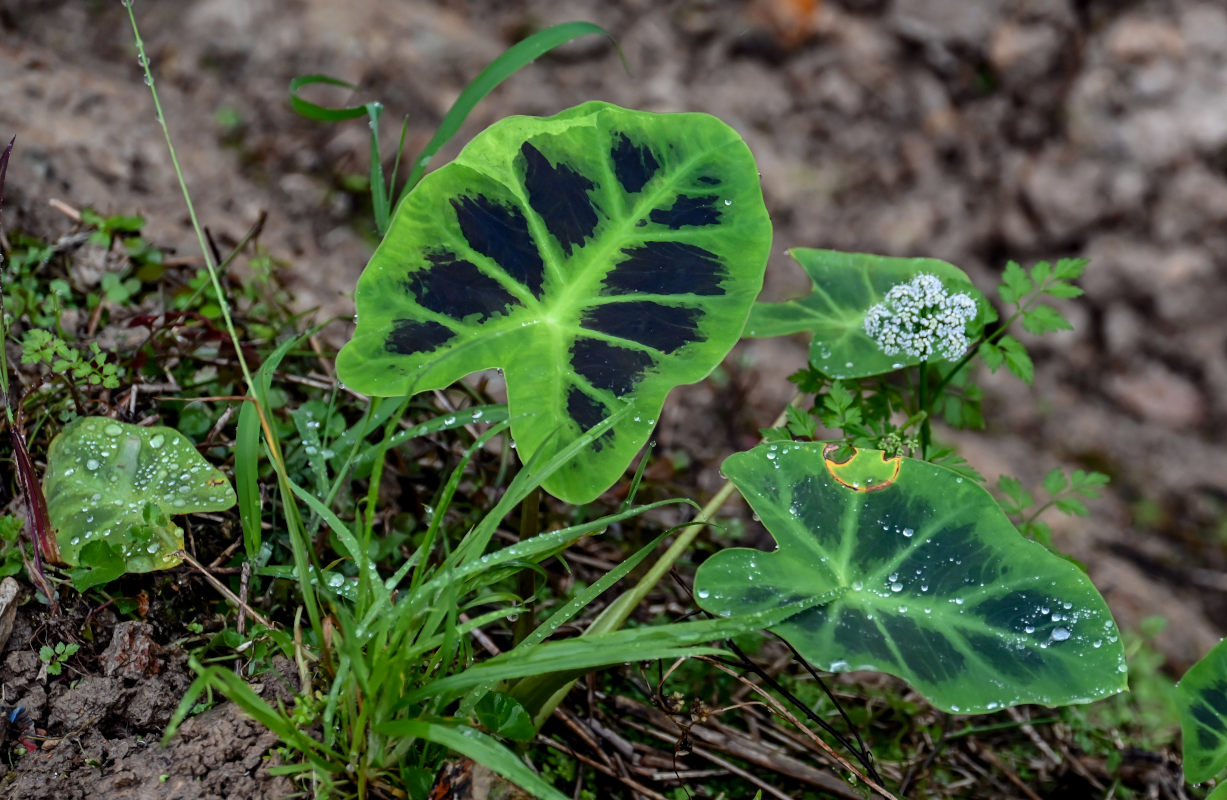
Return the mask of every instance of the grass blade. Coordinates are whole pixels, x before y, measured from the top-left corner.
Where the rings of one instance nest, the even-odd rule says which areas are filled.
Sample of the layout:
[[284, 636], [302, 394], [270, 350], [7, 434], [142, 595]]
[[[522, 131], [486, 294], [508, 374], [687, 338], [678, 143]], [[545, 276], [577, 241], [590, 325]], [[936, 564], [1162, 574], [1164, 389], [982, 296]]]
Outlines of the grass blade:
[[492, 62], [465, 88], [449, 110], [431, 139], [415, 162], [400, 197], [404, 197], [417, 185], [433, 157], [457, 132], [473, 108], [500, 83], [537, 58], [555, 48], [582, 35], [599, 34], [615, 41], [609, 32], [593, 23], [583, 22], [567, 22], [539, 31], [512, 46]]
[[796, 609], [777, 609], [738, 616], [622, 630], [609, 633], [540, 644], [527, 651], [514, 650], [474, 665], [463, 671], [435, 681], [405, 695], [403, 702], [410, 703], [429, 698], [444, 698], [458, 696], [477, 686], [544, 673], [561, 672], [585, 673], [589, 670], [627, 662], [666, 659], [721, 652], [717, 648], [703, 645], [708, 642], [725, 640], [750, 631], [770, 627], [797, 613]]
[[262, 544], [261, 521], [261, 501], [258, 483], [258, 473], [260, 442], [260, 424], [258, 410], [253, 401], [245, 401], [240, 410], [237, 425], [234, 474], [244, 545], [248, 561], [258, 563]]
[[310, 85], [321, 84], [340, 87], [356, 91], [361, 88], [337, 78], [321, 74], [313, 74], [295, 77], [289, 84], [290, 104], [294, 111], [305, 117], [318, 121], [333, 122], [356, 118], [368, 113], [367, 104], [337, 108], [330, 108], [307, 101], [298, 96], [299, 90]]
[[491, 736], [466, 726], [456, 726], [421, 720], [405, 720], [392, 722], [376, 726], [376, 732], [390, 736], [419, 738], [442, 745], [486, 767], [542, 800], [568, 800], [567, 796], [552, 787], [525, 764], [512, 752]]
[[386, 232], [390, 213], [390, 202], [391, 194], [383, 173], [379, 142], [378, 123], [383, 110], [382, 103], [372, 102], [359, 105], [334, 108], [319, 105], [303, 99], [297, 94], [303, 87], [320, 84], [341, 87], [356, 91], [361, 88], [340, 79], [320, 73], [295, 77], [289, 84], [290, 105], [298, 114], [314, 120], [328, 122], [342, 121], [368, 115], [371, 133], [370, 150], [370, 190], [376, 227], [381, 236]]

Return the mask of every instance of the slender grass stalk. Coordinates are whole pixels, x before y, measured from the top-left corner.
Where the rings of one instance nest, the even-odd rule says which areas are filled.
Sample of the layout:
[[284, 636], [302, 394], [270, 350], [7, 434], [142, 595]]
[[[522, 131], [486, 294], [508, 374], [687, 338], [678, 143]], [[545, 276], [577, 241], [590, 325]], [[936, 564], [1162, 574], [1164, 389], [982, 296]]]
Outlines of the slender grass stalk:
[[[621, 595], [602, 611], [582, 635], [589, 636], [610, 633], [622, 627], [633, 611], [672, 568], [681, 555], [688, 551], [699, 534], [715, 517], [734, 493], [735, 487], [727, 478], [720, 490], [705, 504], [691, 521], [679, 527], [678, 536], [662, 555], [631, 589]], [[575, 679], [568, 679], [537, 709], [530, 709], [538, 729], [543, 724], [573, 686]], [[786, 405], [771, 427], [777, 427], [787, 423], [787, 407], [797, 404], [805, 394], [799, 391]], [[543, 676], [537, 680], [548, 681], [549, 676]]]
[[236, 357], [248, 386], [254, 388], [255, 384], [240, 345], [240, 341], [232, 319], [229, 303], [224, 294], [215, 262], [192, 201], [162, 108], [146, 50], [136, 22], [131, 0], [121, 0], [127, 11], [138, 54], [138, 62], [142, 69], [154, 105], [157, 121], [162, 131], [177, 181], [180, 187], [192, 227], [197, 237], [207, 271], [228, 333], [236, 349]]
[[[727, 478], [722, 487], [696, 515], [692, 521], [683, 526], [674, 542], [630, 591], [621, 596], [598, 616], [587, 633], [596, 634], [615, 630], [623, 625], [633, 610], [672, 568], [680, 556], [688, 550], [704, 527], [710, 523], [734, 493], [734, 486]], [[787, 411], [782, 411], [770, 427], [778, 427], [787, 423]], [[796, 405], [804, 394], [799, 392], [788, 402], [787, 406]]]
[[922, 416], [920, 432], [920, 454], [921, 460], [927, 460], [931, 434], [931, 425], [929, 409], [928, 380], [928, 361], [920, 361], [918, 372], [918, 411]]
[[[0, 289], [0, 397], [4, 400], [5, 413], [11, 429], [15, 423], [12, 405], [9, 398], [9, 381], [7, 357], [7, 349], [4, 345], [8, 338], [8, 332], [6, 310], [4, 302], [4, 292]], [[4, 196], [4, 190], [9, 159], [14, 146], [16, 137], [14, 136], [0, 154], [0, 215], [2, 215]], [[0, 271], [3, 267], [3, 254], [0, 252]], [[2, 216], [0, 216], [0, 230], [2, 230]]]
[[138, 56], [153, 103], [157, 121], [162, 131], [171, 161], [204, 261], [227, 332], [235, 349], [235, 355], [251, 396], [255, 403], [271, 460], [278, 478], [295, 565], [311, 627], [318, 634], [322, 634], [321, 615], [316, 594], [311, 582], [310, 560], [305, 541], [306, 534], [299, 515], [278, 439], [269, 421], [266, 411], [267, 392], [263, 382], [257, 383], [248, 366], [213, 256], [197, 214], [179, 161], [162, 107], [145, 47], [133, 11], [131, 0], [121, 0], [128, 14]]
[[[513, 627], [513, 640], [517, 645], [528, 636], [536, 625], [531, 608], [527, 603], [527, 598], [531, 597], [535, 591], [536, 578], [531, 570], [521, 570], [517, 576], [517, 592], [521, 598], [525, 598], [526, 604], [523, 611], [517, 618]], [[541, 527], [540, 505], [541, 501], [541, 489], [537, 486], [523, 502], [521, 506], [520, 540], [524, 541], [536, 535]]]

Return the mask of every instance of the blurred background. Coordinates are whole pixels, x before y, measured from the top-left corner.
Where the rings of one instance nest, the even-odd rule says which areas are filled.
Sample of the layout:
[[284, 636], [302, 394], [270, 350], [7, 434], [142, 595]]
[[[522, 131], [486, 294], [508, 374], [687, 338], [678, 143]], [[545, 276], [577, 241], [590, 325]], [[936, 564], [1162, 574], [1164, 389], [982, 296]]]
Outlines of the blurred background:
[[[409, 115], [408, 152], [419, 151], [464, 85], [504, 49], [535, 29], [566, 20], [591, 20], [614, 34], [628, 69], [608, 41], [592, 36], [572, 43], [514, 76], [483, 102], [437, 164], [488, 123], [508, 114], [549, 114], [591, 98], [656, 111], [705, 111], [739, 129], [756, 154], [777, 232], [764, 296], [776, 300], [803, 292], [807, 281], [785, 252], [794, 245], [940, 258], [961, 266], [988, 292], [1006, 263], [1087, 255], [1086, 296], [1063, 307], [1076, 330], [1033, 342], [1037, 381], [1029, 388], [1006, 374], [985, 375], [987, 434], [943, 432], [989, 480], [1008, 472], [1033, 488], [1052, 466], [1106, 471], [1113, 483], [1087, 519], [1052, 518], [1056, 545], [1082, 561], [1126, 629], [1155, 614], [1169, 621], [1155, 641], [1176, 676], [1227, 632], [1227, 456], [1223, 453], [1227, 379], [1227, 6], [1217, 0], [746, 0], [495, 1], [423, 0], [135, 0], [164, 106], [201, 218], [224, 249], [268, 212], [260, 243], [280, 264], [299, 304], [326, 315], [352, 315], [348, 295], [376, 240], [365, 188], [370, 140], [364, 120], [323, 125], [292, 113], [286, 87], [294, 76], [324, 72], [363, 86], [363, 93], [311, 94], [318, 103], [384, 102], [384, 143], [395, 143], [402, 115]], [[55, 239], [74, 225], [48, 201], [147, 217], [146, 237], [190, 257], [195, 245], [131, 41], [126, 15], [119, 2], [0, 0], [0, 134], [18, 138], [8, 179], [5, 225]], [[804, 364], [804, 341], [772, 341], [741, 346], [721, 370], [721, 381], [678, 392], [661, 423], [660, 448], [694, 464], [696, 486], [712, 487], [721, 457], [752, 442], [793, 391], [783, 378]]]

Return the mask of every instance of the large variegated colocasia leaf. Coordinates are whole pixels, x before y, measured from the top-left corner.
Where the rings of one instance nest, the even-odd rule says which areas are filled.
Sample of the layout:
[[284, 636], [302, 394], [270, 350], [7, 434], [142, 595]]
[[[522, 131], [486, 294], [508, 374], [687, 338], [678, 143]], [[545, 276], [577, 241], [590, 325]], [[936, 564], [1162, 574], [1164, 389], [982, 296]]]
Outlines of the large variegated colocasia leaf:
[[356, 285], [357, 330], [336, 361], [340, 379], [356, 390], [375, 395], [403, 395], [443, 387], [472, 372], [499, 367], [505, 371], [513, 435], [525, 460], [543, 450], [548, 457], [623, 408], [627, 410], [585, 453], [548, 479], [545, 488], [568, 502], [588, 502], [614, 483], [647, 439], [670, 388], [705, 378], [737, 341], [761, 284], [772, 235], [753, 158], [742, 139], [723, 122], [704, 114], [655, 114], [593, 101], [548, 118], [511, 117], [479, 134], [453, 162], [431, 174], [400, 204], [387, 235]]
[[1126, 688], [1126, 666], [1117, 628], [1097, 590], [1076, 566], [1020, 535], [984, 488], [942, 467], [906, 458], [886, 459], [880, 451], [862, 450], [841, 463], [833, 446], [826, 455], [822, 444], [774, 444], [730, 456], [722, 467], [779, 544], [773, 553], [735, 547], [718, 552], [700, 566], [695, 581], [697, 603], [720, 616], [794, 606], [799, 613], [773, 628], [811, 662], [827, 671], [876, 670], [904, 678], [939, 708], [958, 713], [979, 713], [1022, 703], [1053, 705], [1092, 701]]
[[[810, 331], [813, 335], [810, 356], [813, 366], [832, 378], [857, 378], [882, 374], [927, 360], [958, 360], [966, 346], [978, 338], [985, 324], [995, 318], [995, 311], [962, 270], [944, 261], [925, 258], [901, 258], [794, 247], [790, 252], [815, 284], [812, 292], [798, 299], [779, 303], [759, 303], [753, 308], [745, 332], [748, 337], [766, 338]], [[918, 291], [917, 282], [928, 280], [920, 276], [933, 276], [941, 284], [924, 292]], [[960, 337], [951, 334], [950, 327], [962, 327], [963, 349], [959, 348]], [[887, 337], [893, 323], [899, 336]]]
[[103, 417], [83, 417], [70, 424], [52, 441], [47, 453], [47, 469], [43, 483], [50, 521], [55, 530], [62, 560], [70, 566], [97, 567], [101, 561], [114, 562], [112, 578], [125, 572], [144, 572], [173, 567], [182, 561], [176, 553], [184, 548], [183, 531], [169, 519], [178, 514], [224, 510], [236, 504], [235, 494], [227, 478], [203, 458], [190, 440], [172, 428], [135, 426]]
[[[1188, 781], [1198, 783], [1209, 779], [1227, 769], [1227, 640], [1222, 640], [1203, 658], [1191, 667], [1177, 685], [1176, 694], [1181, 720], [1185, 776]], [[1220, 781], [1220, 786], [1213, 796], [1227, 795], [1223, 788], [1227, 781]]]

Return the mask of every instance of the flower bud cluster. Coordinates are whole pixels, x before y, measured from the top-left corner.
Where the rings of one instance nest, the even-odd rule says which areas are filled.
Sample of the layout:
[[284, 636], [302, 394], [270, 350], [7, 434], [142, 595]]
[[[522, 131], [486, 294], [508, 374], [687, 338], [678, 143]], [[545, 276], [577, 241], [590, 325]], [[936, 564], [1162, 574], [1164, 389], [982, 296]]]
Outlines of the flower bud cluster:
[[975, 318], [978, 310], [974, 299], [966, 293], [949, 293], [935, 275], [922, 272], [906, 283], [898, 284], [891, 288], [882, 302], [869, 309], [864, 320], [864, 331], [886, 355], [903, 354], [924, 360], [938, 356], [951, 360], [961, 357], [970, 345], [966, 332], [966, 324]]

